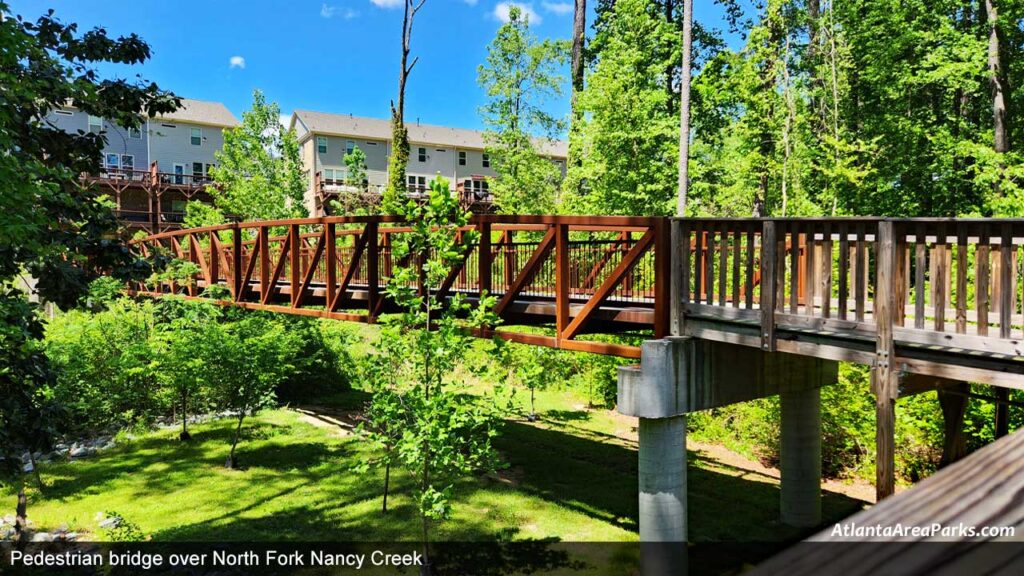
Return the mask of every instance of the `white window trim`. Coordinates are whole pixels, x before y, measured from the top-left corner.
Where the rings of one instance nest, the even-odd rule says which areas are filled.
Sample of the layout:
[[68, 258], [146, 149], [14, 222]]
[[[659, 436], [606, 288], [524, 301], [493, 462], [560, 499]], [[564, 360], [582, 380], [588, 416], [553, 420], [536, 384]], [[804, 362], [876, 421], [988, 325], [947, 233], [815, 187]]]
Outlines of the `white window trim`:
[[132, 170], [136, 169], [134, 168], [134, 158], [135, 158], [133, 154], [120, 154], [119, 157], [119, 168], [126, 169], [124, 159], [127, 158], [131, 158]]
[[91, 115], [88, 115], [87, 126], [88, 131], [91, 133], [94, 125], [94, 120], [98, 120], [99, 132], [103, 132], [103, 118]]
[[[201, 127], [190, 127], [189, 134], [190, 144], [194, 146], [202, 146], [203, 140], [203, 135]], [[194, 139], [193, 132], [197, 130], [199, 131], [199, 143], [197, 144], [193, 142], [193, 137]]]
[[129, 139], [142, 139], [142, 132], [141, 128], [127, 128]]
[[[317, 136], [316, 138], [317, 154], [327, 154], [329, 150], [328, 141], [327, 137], [323, 136]], [[323, 146], [323, 152], [320, 151], [321, 145], [321, 141]]]

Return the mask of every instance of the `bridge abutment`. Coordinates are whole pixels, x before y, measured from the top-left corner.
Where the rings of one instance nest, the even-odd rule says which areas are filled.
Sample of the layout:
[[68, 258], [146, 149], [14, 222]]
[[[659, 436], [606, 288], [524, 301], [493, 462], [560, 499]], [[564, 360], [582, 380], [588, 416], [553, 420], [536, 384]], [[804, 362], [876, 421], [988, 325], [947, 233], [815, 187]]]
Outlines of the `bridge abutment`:
[[782, 395], [783, 415], [781, 516], [784, 522], [799, 526], [812, 526], [820, 521], [821, 438], [820, 387], [836, 382], [838, 362], [776, 352], [770, 353], [743, 346], [684, 337], [672, 337], [644, 342], [641, 348], [641, 366], [620, 367], [618, 382], [618, 411], [639, 418], [639, 474], [640, 534], [642, 542], [685, 542], [687, 537], [686, 458], [686, 414], [778, 394]]

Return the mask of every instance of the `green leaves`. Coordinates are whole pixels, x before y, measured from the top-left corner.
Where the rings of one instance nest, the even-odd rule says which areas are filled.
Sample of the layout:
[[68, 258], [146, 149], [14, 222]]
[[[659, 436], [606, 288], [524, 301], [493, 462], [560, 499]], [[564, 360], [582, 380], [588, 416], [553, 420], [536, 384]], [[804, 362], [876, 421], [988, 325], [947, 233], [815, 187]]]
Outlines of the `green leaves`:
[[363, 373], [373, 390], [362, 433], [380, 449], [381, 457], [361, 463], [359, 471], [374, 466], [400, 466], [415, 479], [417, 503], [424, 522], [443, 520], [449, 516], [452, 504], [454, 479], [475, 472], [495, 469], [498, 457], [490, 442], [501, 422], [496, 403], [482, 401], [465, 393], [462, 366], [471, 345], [469, 331], [495, 325], [496, 318], [490, 310], [496, 299], [487, 295], [472, 305], [457, 294], [442, 298], [437, 293], [454, 268], [463, 264], [469, 250], [480, 241], [477, 232], [465, 230], [469, 215], [461, 211], [444, 178], [432, 180], [429, 200], [422, 205], [411, 203], [403, 209], [410, 233], [392, 233], [393, 259], [407, 263], [394, 270], [387, 287], [388, 297], [399, 307], [399, 313], [385, 318], [376, 350], [367, 360]]
[[[210, 171], [218, 186], [210, 186], [207, 190], [222, 213], [236, 216], [247, 221], [305, 217], [309, 215], [303, 201], [307, 185], [305, 181], [297, 138], [294, 131], [284, 129], [280, 124], [280, 109], [276, 103], [268, 103], [260, 90], [254, 90], [252, 109], [243, 113], [241, 125], [224, 131], [224, 146], [216, 153], [217, 165]], [[191, 223], [203, 223], [197, 217]]]
[[489, 48], [486, 62], [478, 69], [478, 82], [485, 91], [488, 99], [480, 112], [487, 129], [485, 136], [492, 165], [498, 177], [490, 182], [490, 189], [501, 212], [519, 214], [553, 213], [556, 203], [556, 197], [562, 174], [553, 162], [538, 151], [565, 129], [565, 121], [547, 112], [544, 107], [548, 101], [562, 97], [565, 78], [560, 72], [568, 57], [569, 44], [565, 41], [537, 40], [530, 30], [528, 20], [518, 7], [510, 8], [509, 21], [499, 28]]

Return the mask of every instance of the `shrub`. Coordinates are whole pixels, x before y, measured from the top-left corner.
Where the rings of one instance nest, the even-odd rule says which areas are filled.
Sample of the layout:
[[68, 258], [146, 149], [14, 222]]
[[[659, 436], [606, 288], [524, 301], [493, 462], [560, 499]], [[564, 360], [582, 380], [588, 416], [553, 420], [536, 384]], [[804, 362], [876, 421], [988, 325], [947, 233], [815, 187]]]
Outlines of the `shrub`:
[[110, 303], [106, 310], [94, 313], [78, 310], [69, 311], [49, 321], [46, 332], [46, 352], [57, 373], [54, 389], [55, 400], [64, 407], [68, 415], [61, 428], [66, 432], [85, 434], [113, 427], [130, 427], [150, 424], [167, 410], [167, 404], [159, 393], [156, 379], [150, 367], [154, 359], [149, 342], [153, 333], [155, 318], [153, 302], [138, 302], [122, 299]]

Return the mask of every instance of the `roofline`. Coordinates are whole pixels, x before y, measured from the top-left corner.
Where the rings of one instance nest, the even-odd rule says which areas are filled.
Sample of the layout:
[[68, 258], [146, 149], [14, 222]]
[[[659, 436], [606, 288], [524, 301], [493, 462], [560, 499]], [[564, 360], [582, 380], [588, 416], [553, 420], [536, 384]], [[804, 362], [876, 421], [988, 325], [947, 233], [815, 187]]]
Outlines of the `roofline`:
[[225, 124], [214, 122], [187, 120], [176, 119], [163, 116], [155, 116], [149, 119], [152, 121], [164, 121], [169, 123], [192, 124], [211, 127], [224, 128], [233, 128], [238, 126], [242, 123], [238, 122], [234, 124]]

